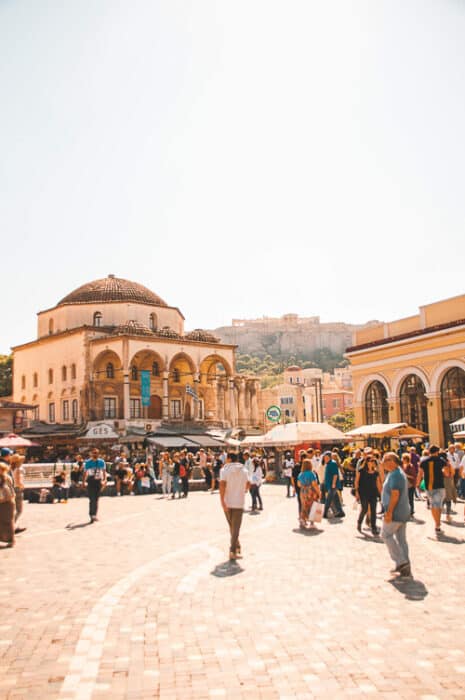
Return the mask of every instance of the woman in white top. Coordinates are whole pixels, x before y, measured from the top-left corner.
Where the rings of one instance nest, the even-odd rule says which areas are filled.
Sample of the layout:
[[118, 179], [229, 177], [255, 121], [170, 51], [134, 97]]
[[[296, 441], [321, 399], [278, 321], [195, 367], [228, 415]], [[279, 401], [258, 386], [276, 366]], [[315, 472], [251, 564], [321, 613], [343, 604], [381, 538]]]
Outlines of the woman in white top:
[[263, 510], [263, 506], [262, 499], [260, 493], [260, 487], [263, 481], [263, 471], [260, 465], [260, 460], [256, 458], [253, 461], [253, 470], [250, 478], [251, 482], [250, 490], [252, 498], [252, 512], [257, 511], [257, 501], [259, 504], [259, 510]]

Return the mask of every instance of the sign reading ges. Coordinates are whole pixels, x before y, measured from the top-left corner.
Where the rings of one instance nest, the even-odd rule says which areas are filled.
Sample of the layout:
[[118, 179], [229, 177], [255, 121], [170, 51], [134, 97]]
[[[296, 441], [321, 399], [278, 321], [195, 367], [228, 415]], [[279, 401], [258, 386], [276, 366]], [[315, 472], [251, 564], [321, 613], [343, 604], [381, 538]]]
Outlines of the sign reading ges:
[[85, 439], [94, 439], [98, 438], [103, 439], [113, 439], [118, 438], [118, 435], [111, 426], [105, 423], [100, 423], [89, 428], [89, 429], [85, 435]]
[[274, 405], [271, 406], [267, 408], [266, 415], [267, 419], [272, 422], [278, 422], [281, 418], [281, 410], [278, 406]]

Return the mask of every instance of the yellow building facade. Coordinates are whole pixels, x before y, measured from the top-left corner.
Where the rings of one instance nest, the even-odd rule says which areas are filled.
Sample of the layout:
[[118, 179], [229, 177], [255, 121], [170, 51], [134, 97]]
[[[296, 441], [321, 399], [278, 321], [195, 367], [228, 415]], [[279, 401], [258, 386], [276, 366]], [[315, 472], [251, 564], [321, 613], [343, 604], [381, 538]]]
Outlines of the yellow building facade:
[[[38, 337], [33, 341], [13, 348], [13, 399], [37, 406], [36, 419], [53, 424], [82, 423], [96, 421], [110, 421], [123, 433], [132, 423], [152, 431], [160, 422], [179, 423], [197, 422], [214, 426], [251, 428], [258, 425], [258, 380], [235, 374], [235, 346], [221, 343], [212, 334], [202, 330], [184, 333], [184, 317], [178, 308], [170, 306], [150, 290], [139, 284], [111, 276], [88, 283], [69, 294], [54, 307], [38, 314]], [[141, 380], [144, 373], [144, 381], [149, 380], [149, 405], [142, 405]]]
[[384, 324], [377, 324], [354, 333], [354, 345], [347, 349], [346, 356], [351, 362], [354, 393], [355, 425], [381, 423], [405, 422], [429, 434], [430, 442], [443, 445], [453, 439], [450, 423], [465, 416], [465, 294], [420, 307], [417, 315]]

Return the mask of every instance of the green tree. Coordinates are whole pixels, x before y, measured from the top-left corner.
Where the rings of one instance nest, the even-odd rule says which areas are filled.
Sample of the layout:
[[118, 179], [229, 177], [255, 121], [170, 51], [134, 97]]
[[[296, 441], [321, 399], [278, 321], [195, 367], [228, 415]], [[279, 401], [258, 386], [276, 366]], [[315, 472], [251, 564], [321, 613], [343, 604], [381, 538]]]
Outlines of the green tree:
[[344, 432], [346, 432], [355, 428], [355, 419], [353, 410], [346, 411], [336, 414], [329, 419], [328, 423], [334, 427]]
[[9, 356], [0, 355], [0, 396], [7, 396], [11, 395], [12, 391], [12, 379], [13, 359], [11, 355]]

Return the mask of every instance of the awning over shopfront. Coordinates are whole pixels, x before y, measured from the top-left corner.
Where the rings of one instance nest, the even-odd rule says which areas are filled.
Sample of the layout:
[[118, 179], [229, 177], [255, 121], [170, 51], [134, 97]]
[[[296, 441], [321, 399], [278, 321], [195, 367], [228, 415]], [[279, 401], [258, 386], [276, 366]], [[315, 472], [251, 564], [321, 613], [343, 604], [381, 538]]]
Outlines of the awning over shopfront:
[[224, 442], [220, 440], [204, 434], [196, 435], [186, 434], [186, 438], [191, 441], [196, 443], [202, 447], [220, 448], [224, 446]]
[[457, 420], [450, 424], [451, 431], [454, 436], [455, 437], [459, 436], [460, 437], [464, 436], [459, 434], [465, 434], [465, 417], [464, 417]]
[[409, 439], [427, 437], [427, 433], [417, 429], [405, 423], [391, 423], [387, 424], [380, 424], [364, 425], [354, 429], [345, 433], [345, 437], [352, 439], [361, 438], [402, 438]]
[[147, 437], [148, 442], [156, 447], [160, 447], [166, 449], [171, 449], [192, 448], [197, 449], [200, 445], [182, 436], [174, 436], [160, 435], [160, 436]]
[[253, 445], [269, 447], [276, 446], [284, 446], [315, 442], [324, 443], [335, 443], [347, 441], [345, 434], [336, 428], [326, 423], [310, 422], [295, 422], [276, 426], [262, 436], [249, 436], [241, 443], [244, 445]]

